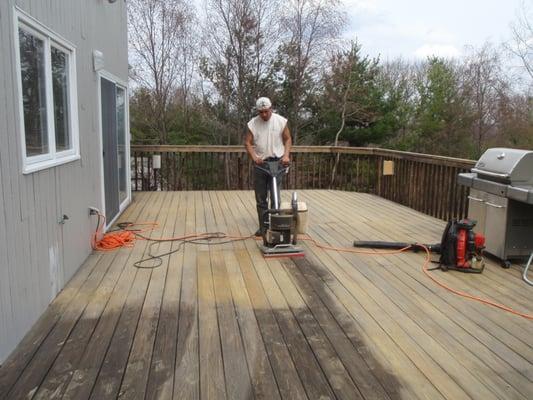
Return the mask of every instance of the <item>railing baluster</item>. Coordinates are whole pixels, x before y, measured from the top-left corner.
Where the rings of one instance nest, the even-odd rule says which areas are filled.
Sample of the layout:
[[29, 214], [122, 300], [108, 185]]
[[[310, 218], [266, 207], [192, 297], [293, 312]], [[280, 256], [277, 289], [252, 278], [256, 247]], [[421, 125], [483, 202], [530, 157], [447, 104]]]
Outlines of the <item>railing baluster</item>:
[[[457, 174], [468, 170], [474, 165], [474, 161], [381, 149], [329, 147], [317, 148], [294, 146], [291, 170], [282, 187], [288, 189], [325, 189], [329, 188], [374, 193], [438, 218], [461, 218], [467, 214], [467, 190], [457, 184]], [[165, 190], [197, 190], [232, 189], [249, 190], [253, 188], [253, 166], [242, 146], [150, 146], [132, 145], [130, 167], [132, 171], [132, 190]], [[394, 175], [383, 176], [383, 160], [394, 160]], [[153, 154], [161, 154], [161, 170], [153, 171]], [[331, 186], [331, 176], [338, 153], [339, 157], [335, 180]]]

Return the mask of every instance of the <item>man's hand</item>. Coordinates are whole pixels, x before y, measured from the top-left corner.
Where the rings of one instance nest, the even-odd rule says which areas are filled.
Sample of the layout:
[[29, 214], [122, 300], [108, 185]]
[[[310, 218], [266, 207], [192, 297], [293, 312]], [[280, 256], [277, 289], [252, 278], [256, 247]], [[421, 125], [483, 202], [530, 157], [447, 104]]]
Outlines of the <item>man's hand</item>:
[[282, 165], [286, 167], [290, 164], [290, 153], [292, 145], [292, 140], [290, 132], [288, 127], [286, 125], [282, 133], [282, 138], [284, 146], [284, 154], [281, 160]]
[[254, 159], [254, 163], [257, 165], [262, 165], [264, 161], [263, 159], [259, 157], [255, 157]]

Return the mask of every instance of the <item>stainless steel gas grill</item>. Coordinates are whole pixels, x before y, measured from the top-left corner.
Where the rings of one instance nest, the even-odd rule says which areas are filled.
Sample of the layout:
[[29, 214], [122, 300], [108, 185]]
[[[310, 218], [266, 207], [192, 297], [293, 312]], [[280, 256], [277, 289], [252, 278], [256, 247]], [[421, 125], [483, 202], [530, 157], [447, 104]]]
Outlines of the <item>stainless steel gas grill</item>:
[[493, 148], [486, 151], [471, 170], [471, 173], [461, 173], [458, 177], [458, 183], [470, 187], [468, 217], [478, 221], [476, 231], [485, 235], [486, 239], [486, 251], [502, 260], [502, 266], [509, 267], [509, 259], [524, 258], [533, 253], [533, 151], [502, 148]]

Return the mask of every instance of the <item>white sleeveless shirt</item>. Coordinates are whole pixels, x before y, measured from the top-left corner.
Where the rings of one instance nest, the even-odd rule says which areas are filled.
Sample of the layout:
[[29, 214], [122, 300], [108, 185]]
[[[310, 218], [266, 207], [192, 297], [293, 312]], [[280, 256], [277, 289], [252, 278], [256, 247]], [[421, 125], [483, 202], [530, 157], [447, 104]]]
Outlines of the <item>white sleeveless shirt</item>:
[[255, 146], [255, 151], [258, 157], [265, 159], [269, 157], [282, 157], [284, 153], [284, 147], [282, 135], [284, 129], [287, 123], [287, 119], [275, 113], [273, 113], [268, 121], [264, 121], [259, 115], [250, 120], [247, 125], [250, 131], [252, 132]]

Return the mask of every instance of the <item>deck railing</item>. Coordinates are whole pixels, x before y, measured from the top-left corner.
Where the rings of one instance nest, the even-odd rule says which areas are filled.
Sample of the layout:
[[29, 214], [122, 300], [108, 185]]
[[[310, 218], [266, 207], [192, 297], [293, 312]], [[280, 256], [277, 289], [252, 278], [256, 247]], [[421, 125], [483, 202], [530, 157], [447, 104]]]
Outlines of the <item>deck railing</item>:
[[[373, 148], [294, 146], [291, 167], [283, 185], [285, 189], [332, 189], [372, 193], [441, 219], [461, 218], [467, 215], [467, 188], [457, 185], [457, 175], [474, 167], [474, 161], [454, 158]], [[242, 146], [153, 146], [131, 145], [132, 189], [136, 191], [159, 190], [219, 190], [252, 189], [253, 166]], [[160, 168], [154, 169], [154, 162], [160, 164]]]

